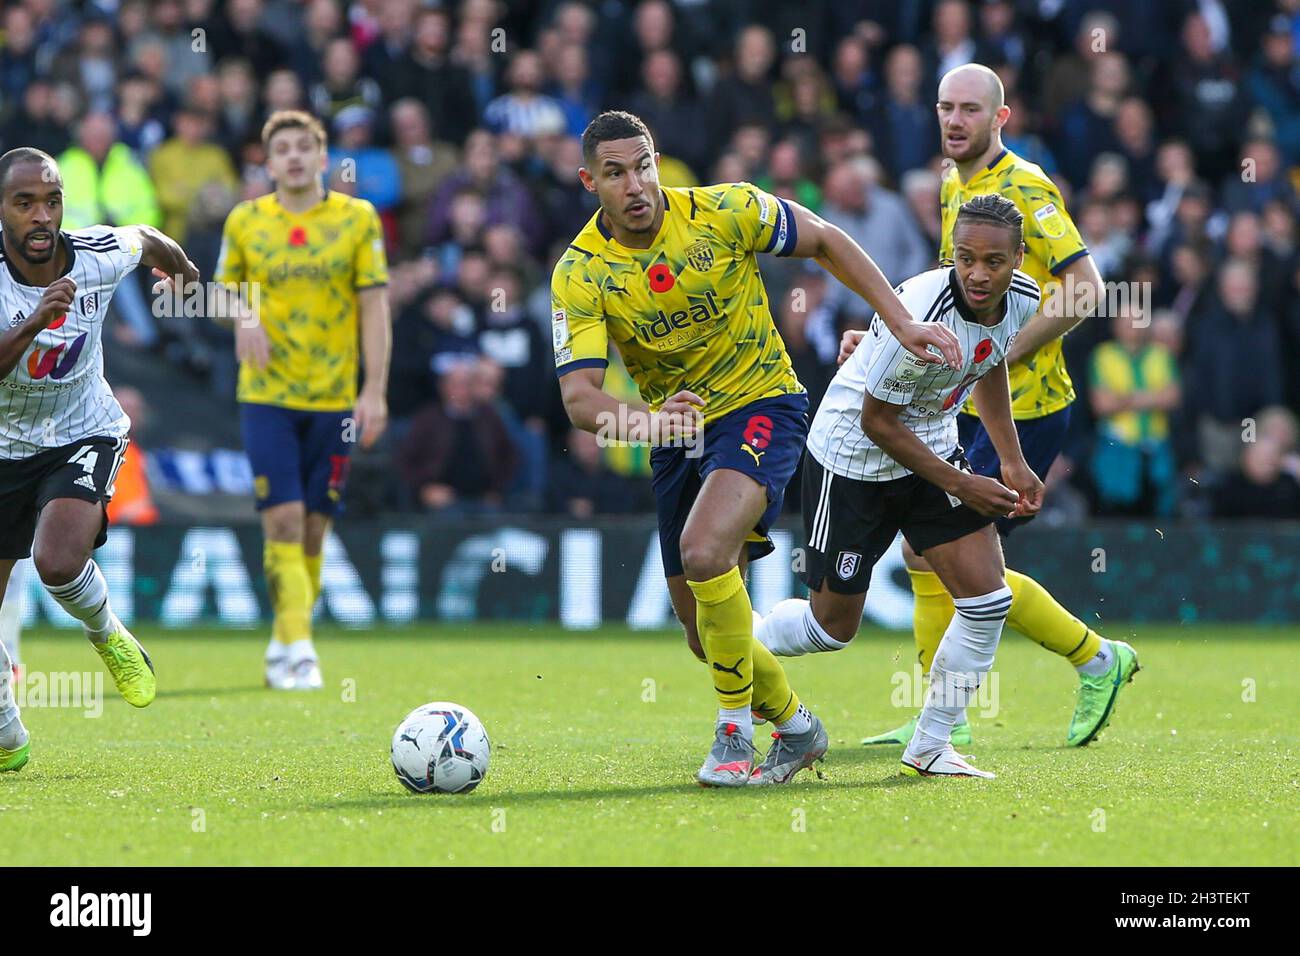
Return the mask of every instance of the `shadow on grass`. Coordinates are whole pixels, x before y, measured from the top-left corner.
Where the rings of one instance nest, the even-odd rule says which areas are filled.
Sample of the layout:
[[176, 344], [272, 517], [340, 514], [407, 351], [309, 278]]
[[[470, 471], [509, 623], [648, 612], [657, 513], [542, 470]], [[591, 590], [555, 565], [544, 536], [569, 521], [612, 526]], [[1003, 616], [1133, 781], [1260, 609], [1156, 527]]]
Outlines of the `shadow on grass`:
[[881, 779], [849, 780], [831, 778], [819, 780], [802, 775], [795, 783], [784, 787], [702, 788], [693, 782], [625, 787], [614, 786], [582, 789], [513, 790], [457, 795], [419, 795], [397, 791], [375, 790], [366, 795], [295, 808], [299, 810], [353, 811], [403, 809], [422, 806], [428, 801], [437, 806], [472, 808], [578, 803], [589, 801], [632, 799], [643, 797], [686, 796], [697, 795], [701, 798], [752, 800], [770, 798], [774, 792], [803, 796], [830, 790], [841, 791], [891, 789], [925, 783], [921, 779], [893, 776]]
[[161, 689], [156, 692], [156, 699], [168, 698], [211, 697], [253, 692], [266, 690], [265, 686], [259, 682], [254, 684], [207, 688], [189, 688]]

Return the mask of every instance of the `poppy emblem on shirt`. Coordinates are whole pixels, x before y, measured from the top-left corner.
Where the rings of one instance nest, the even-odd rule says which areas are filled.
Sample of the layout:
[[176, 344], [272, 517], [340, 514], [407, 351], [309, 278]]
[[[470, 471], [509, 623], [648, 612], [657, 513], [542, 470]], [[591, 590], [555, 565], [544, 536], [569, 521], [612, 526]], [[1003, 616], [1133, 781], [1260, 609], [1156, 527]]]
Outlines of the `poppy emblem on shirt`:
[[296, 226], [289, 232], [288, 242], [290, 246], [299, 247], [307, 244], [307, 234], [305, 228], [301, 226]]
[[973, 361], [978, 364], [986, 359], [991, 355], [993, 347], [991, 339], [986, 338], [978, 343], [973, 352]]
[[667, 264], [660, 263], [651, 267], [647, 273], [651, 290], [656, 293], [663, 293], [668, 291], [675, 285], [676, 279]]
[[53, 319], [47, 327], [47, 329], [53, 330], [61, 327], [66, 321], [67, 316], [66, 313], [60, 315]]

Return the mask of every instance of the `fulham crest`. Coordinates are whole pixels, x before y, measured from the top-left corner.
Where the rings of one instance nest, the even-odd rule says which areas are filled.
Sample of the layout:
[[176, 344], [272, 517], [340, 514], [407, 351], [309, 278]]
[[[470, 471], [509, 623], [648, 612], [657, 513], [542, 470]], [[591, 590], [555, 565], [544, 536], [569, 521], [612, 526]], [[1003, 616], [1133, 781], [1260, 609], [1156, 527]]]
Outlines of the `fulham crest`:
[[836, 568], [838, 576], [843, 580], [848, 581], [856, 574], [861, 560], [861, 555], [855, 552], [841, 551], [838, 558]]

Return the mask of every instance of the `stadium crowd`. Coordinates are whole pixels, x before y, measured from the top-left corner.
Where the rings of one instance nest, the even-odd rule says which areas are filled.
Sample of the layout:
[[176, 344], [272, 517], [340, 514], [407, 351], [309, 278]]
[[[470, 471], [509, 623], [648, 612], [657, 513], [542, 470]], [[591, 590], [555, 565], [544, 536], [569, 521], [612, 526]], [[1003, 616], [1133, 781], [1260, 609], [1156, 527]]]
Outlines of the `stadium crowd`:
[[[1048, 509], [1063, 520], [1088, 514], [1285, 517], [1300, 514], [1300, 199], [1300, 0], [799, 0], [643, 0], [639, 2], [420, 0], [14, 0], [4, 5], [0, 51], [0, 146], [36, 145], [59, 158], [66, 184], [65, 229], [96, 223], [155, 223], [183, 243], [205, 275], [212, 275], [225, 216], [236, 202], [269, 191], [258, 134], [270, 110], [306, 107], [326, 121], [331, 137], [331, 187], [371, 200], [387, 231], [394, 324], [388, 506], [445, 512], [546, 511], [576, 516], [652, 510], [646, 448], [606, 447], [570, 429], [559, 400], [548, 337], [550, 265], [596, 208], [576, 177], [582, 128], [603, 107], [637, 112], [655, 133], [665, 185], [746, 180], [808, 206], [854, 235], [895, 283], [936, 264], [942, 162], [934, 104], [939, 75], [973, 59], [1000, 72], [1012, 112], [1003, 139], [1055, 179], [1105, 279], [1129, 291], [1066, 337], [1067, 356], [1078, 395], [1068, 448], [1049, 477]], [[815, 405], [834, 372], [840, 330], [864, 325], [869, 309], [814, 266], [765, 258], [778, 327]], [[157, 352], [234, 408], [234, 357], [230, 335], [200, 316], [154, 317], [143, 282], [120, 288], [107, 348]], [[613, 363], [605, 387], [632, 396], [635, 386]]]

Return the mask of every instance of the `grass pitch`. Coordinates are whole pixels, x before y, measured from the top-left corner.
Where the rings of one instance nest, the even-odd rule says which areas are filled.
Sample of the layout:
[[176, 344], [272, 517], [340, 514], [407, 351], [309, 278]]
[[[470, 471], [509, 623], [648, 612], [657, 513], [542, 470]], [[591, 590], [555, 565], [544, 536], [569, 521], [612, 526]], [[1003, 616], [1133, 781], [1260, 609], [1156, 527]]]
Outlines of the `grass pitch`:
[[[0, 775], [0, 825], [8, 866], [79, 864], [410, 864], [824, 864], [951, 865], [1296, 864], [1300, 859], [1300, 773], [1296, 753], [1300, 690], [1300, 630], [1217, 627], [1108, 627], [1107, 636], [1132, 639], [1144, 664], [1103, 738], [1082, 751], [1063, 746], [1076, 686], [1072, 667], [1009, 631], [998, 654], [998, 714], [973, 718], [978, 765], [1000, 774], [995, 782], [900, 778], [897, 749], [859, 747], [860, 736], [902, 723], [913, 707], [892, 706], [892, 675], [911, 670], [911, 635], [866, 631], [843, 653], [786, 662], [797, 691], [828, 724], [832, 744], [822, 780], [804, 771], [791, 786], [730, 791], [699, 789], [692, 779], [710, 741], [715, 704], [706, 674], [677, 636], [615, 630], [575, 635], [551, 628], [482, 624], [362, 635], [334, 630], [317, 638], [328, 689], [306, 694], [272, 693], [260, 687], [263, 638], [222, 632], [138, 632], [159, 668], [159, 699], [143, 712], [125, 705], [106, 678], [102, 715], [92, 719], [76, 708], [28, 706], [23, 716], [33, 736], [33, 759], [21, 773]], [[387, 756], [392, 730], [413, 707], [438, 698], [465, 704], [484, 721], [494, 746], [489, 777], [474, 793], [456, 796], [412, 796], [395, 780]], [[100, 663], [80, 637], [44, 631], [24, 640], [25, 663], [32, 672], [97, 671]]]

